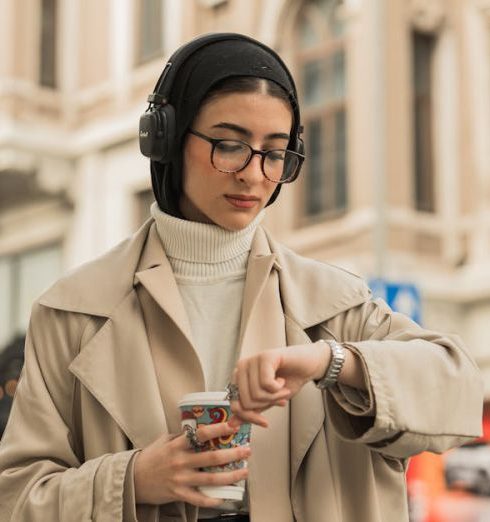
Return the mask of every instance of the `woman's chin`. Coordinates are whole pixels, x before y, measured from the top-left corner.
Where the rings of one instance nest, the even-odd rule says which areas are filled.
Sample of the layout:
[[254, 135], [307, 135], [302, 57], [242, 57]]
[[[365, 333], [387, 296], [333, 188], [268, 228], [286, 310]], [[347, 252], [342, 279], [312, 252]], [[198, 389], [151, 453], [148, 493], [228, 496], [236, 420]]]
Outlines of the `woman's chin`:
[[222, 228], [232, 232], [236, 232], [242, 230], [248, 226], [253, 220], [256, 216], [256, 214], [252, 215], [238, 215], [222, 217], [215, 220], [214, 223]]
[[181, 211], [185, 218], [191, 221], [216, 225], [224, 229], [232, 232], [236, 232], [244, 229], [254, 220], [258, 213], [259, 212], [241, 211], [236, 211], [236, 210], [221, 212], [206, 212], [203, 208], [202, 210], [195, 207], [186, 208], [181, 206]]

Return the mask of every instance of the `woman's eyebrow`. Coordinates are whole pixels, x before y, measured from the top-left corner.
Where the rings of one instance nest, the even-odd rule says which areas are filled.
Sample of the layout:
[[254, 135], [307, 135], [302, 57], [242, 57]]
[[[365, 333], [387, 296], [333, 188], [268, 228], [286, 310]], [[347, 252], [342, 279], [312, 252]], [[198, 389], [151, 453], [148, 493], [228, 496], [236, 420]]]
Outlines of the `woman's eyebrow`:
[[[220, 122], [220, 123], [213, 125], [212, 128], [228, 129], [236, 132], [244, 137], [249, 139], [252, 138], [252, 133], [247, 129], [235, 124], [226, 122]], [[289, 141], [290, 137], [288, 133], [272, 133], [265, 136], [266, 139], [284, 139]]]

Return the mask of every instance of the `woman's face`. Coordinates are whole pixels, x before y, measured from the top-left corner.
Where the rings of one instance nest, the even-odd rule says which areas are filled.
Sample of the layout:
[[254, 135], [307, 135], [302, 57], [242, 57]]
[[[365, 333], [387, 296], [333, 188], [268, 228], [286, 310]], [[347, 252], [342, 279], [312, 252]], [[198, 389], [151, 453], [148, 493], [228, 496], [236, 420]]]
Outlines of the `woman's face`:
[[[245, 228], [266, 205], [277, 185], [263, 176], [261, 168], [261, 157], [255, 154], [246, 168], [237, 173], [223, 173], [215, 169], [211, 162], [211, 143], [189, 133], [185, 142], [183, 154], [183, 194], [180, 201], [180, 209], [184, 217], [193, 221], [215, 224], [225, 229], [235, 231]], [[213, 98], [202, 107], [192, 125], [192, 129], [213, 138], [236, 139], [246, 142], [254, 149], [267, 150], [287, 147], [292, 123], [292, 112], [286, 101], [260, 92], [256, 93], [231, 93]]]

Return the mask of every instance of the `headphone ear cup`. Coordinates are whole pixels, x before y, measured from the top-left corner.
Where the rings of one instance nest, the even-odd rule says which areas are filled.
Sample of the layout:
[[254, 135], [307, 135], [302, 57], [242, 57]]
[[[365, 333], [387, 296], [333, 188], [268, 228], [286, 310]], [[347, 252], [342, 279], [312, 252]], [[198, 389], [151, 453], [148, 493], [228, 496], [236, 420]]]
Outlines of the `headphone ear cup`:
[[175, 111], [172, 105], [168, 104], [153, 109], [145, 113], [140, 117], [139, 134], [139, 138], [140, 150], [143, 155], [150, 158], [151, 160], [163, 163], [167, 163], [172, 160], [175, 140]]

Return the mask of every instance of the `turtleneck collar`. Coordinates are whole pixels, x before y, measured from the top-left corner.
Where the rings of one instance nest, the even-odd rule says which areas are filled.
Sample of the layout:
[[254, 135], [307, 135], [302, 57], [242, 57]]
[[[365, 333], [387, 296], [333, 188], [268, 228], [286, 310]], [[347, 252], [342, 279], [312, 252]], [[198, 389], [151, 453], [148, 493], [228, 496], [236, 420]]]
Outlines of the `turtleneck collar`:
[[261, 211], [247, 227], [238, 231], [230, 231], [213, 224], [209, 224], [185, 220], [167, 214], [160, 210], [157, 204], [153, 203], [151, 207], [151, 215], [155, 219], [157, 230], [165, 250], [176, 276], [195, 279], [210, 278], [220, 278], [241, 273], [245, 273], [248, 255], [256, 229], [265, 215], [265, 210]]

